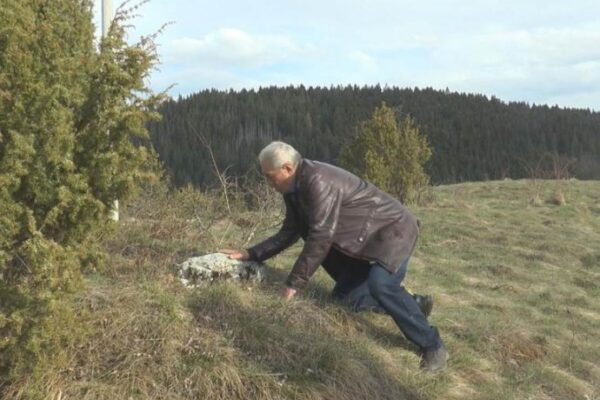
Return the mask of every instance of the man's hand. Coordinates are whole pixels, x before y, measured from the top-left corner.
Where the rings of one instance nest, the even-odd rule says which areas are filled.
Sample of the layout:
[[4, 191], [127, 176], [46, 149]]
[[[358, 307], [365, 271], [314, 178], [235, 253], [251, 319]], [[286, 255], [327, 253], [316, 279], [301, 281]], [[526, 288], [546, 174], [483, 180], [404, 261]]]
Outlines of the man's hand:
[[282, 298], [286, 300], [288, 300], [290, 299], [296, 294], [297, 290], [287, 286], [285, 286], [281, 289], [280, 293]]
[[230, 259], [245, 261], [249, 260], [250, 257], [249, 253], [245, 250], [220, 249], [222, 250], [218, 250], [218, 252], [224, 254], [228, 255]]

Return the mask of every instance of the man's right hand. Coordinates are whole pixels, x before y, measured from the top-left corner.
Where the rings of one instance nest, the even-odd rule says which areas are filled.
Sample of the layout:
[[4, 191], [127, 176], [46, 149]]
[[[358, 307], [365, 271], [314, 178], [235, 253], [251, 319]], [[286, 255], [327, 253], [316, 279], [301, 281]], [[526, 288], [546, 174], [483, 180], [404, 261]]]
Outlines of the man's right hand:
[[230, 259], [231, 259], [243, 261], [247, 261], [250, 257], [249, 253], [245, 250], [220, 249], [222, 250], [218, 250], [219, 253], [227, 254]]

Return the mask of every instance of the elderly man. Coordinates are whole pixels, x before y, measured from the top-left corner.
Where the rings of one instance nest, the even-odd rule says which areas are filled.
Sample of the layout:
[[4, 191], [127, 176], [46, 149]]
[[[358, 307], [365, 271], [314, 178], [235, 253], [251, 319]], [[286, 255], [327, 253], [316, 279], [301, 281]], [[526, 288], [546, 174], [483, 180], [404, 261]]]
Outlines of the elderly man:
[[371, 184], [340, 168], [324, 163], [305, 159], [291, 146], [282, 142], [273, 142], [260, 151], [259, 158], [262, 172], [271, 186], [283, 195], [286, 208], [286, 215], [281, 228], [275, 235], [248, 249], [239, 251], [231, 250], [225, 251], [233, 259], [263, 261], [281, 252], [303, 237], [304, 246], [281, 291], [283, 298], [290, 299], [304, 286], [321, 264], [337, 282], [334, 291], [335, 295], [358, 308], [382, 309], [391, 316], [404, 335], [420, 348], [421, 368], [432, 373], [444, 369], [448, 355], [437, 329], [429, 324], [416, 301], [401, 285], [419, 233], [418, 220], [400, 202]]

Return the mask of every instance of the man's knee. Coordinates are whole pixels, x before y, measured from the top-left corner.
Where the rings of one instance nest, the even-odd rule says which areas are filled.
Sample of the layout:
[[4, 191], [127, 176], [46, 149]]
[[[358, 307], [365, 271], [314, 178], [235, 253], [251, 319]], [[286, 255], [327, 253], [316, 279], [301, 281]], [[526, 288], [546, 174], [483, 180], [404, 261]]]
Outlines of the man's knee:
[[380, 274], [371, 274], [368, 281], [368, 286], [370, 294], [376, 299], [381, 299], [385, 295], [389, 293], [389, 283], [385, 278], [385, 277]]

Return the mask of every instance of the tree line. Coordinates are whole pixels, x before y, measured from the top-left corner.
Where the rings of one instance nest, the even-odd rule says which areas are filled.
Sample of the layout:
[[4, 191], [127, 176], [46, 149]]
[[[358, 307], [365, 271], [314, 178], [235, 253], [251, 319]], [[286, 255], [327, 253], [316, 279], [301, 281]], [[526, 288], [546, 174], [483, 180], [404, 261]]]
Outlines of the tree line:
[[569, 163], [573, 175], [583, 179], [600, 179], [600, 114], [587, 109], [569, 109], [517, 102], [504, 102], [496, 98], [475, 94], [454, 93], [444, 90], [371, 86], [306, 87], [300, 86], [268, 87], [255, 90], [227, 91], [209, 90], [167, 101], [161, 108], [162, 121], [149, 124], [152, 143], [177, 185], [193, 184], [199, 187], [215, 183], [214, 164], [208, 151], [209, 145], [217, 165], [231, 175], [243, 175], [256, 169], [256, 153], [272, 140], [281, 140], [293, 144], [305, 157], [336, 163], [342, 147], [352, 140], [360, 123], [368, 118], [376, 107], [383, 102], [394, 109], [399, 118], [411, 116], [431, 145], [433, 154], [427, 166], [427, 172], [434, 184], [493, 179], [529, 177], [537, 164], [548, 154]]

